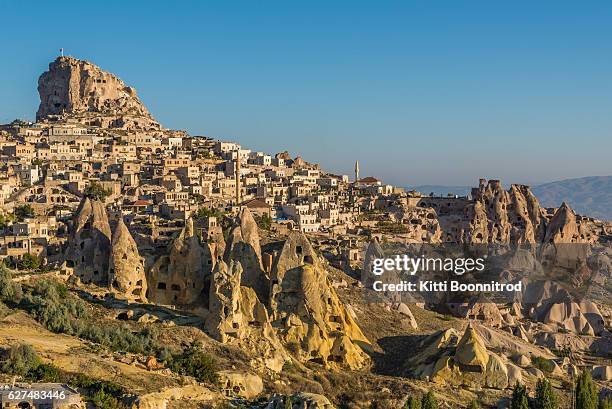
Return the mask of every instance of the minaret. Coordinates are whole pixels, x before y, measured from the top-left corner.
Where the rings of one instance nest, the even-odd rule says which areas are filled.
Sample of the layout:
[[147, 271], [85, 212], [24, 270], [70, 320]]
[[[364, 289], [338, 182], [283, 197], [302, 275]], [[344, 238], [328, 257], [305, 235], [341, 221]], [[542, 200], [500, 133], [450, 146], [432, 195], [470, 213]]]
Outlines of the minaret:
[[356, 183], [359, 179], [359, 164], [358, 159], [355, 163], [355, 181]]
[[235, 195], [236, 205], [237, 207], [240, 203], [241, 192], [240, 179], [240, 161], [239, 150], [236, 151], [235, 173], [235, 185], [236, 183], [235, 191]]

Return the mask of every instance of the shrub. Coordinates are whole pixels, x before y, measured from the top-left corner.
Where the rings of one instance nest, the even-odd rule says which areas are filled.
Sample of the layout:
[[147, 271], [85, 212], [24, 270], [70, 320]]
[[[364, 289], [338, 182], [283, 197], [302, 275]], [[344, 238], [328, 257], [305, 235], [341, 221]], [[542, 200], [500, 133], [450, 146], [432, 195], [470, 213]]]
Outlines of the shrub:
[[58, 368], [51, 364], [41, 363], [30, 371], [27, 376], [30, 380], [55, 383], [59, 383], [63, 381], [64, 377], [62, 373]]
[[4, 264], [0, 264], [0, 301], [8, 303], [15, 303], [19, 302], [22, 293], [22, 289], [20, 285], [12, 281], [12, 276], [9, 270], [5, 266]]
[[103, 390], [105, 389], [101, 389], [96, 392], [91, 399], [91, 401], [97, 409], [123, 409], [128, 407], [114, 396]]
[[35, 351], [31, 345], [25, 344], [21, 344], [17, 345], [12, 345], [9, 349], [4, 351], [2, 355], [3, 355], [2, 363], [0, 369], [5, 373], [13, 375], [26, 376], [31, 371], [35, 369], [40, 365], [40, 361]]
[[543, 371], [543, 372], [550, 373], [554, 370], [554, 364], [551, 360], [541, 357], [537, 356], [539, 357], [532, 357], [531, 360], [532, 364], [537, 368]]
[[209, 355], [203, 352], [200, 342], [193, 342], [181, 353], [173, 356], [171, 361], [166, 363], [171, 370], [179, 374], [192, 376], [201, 382], [218, 383], [217, 365], [213, 358]]
[[17, 264], [17, 267], [21, 270], [35, 270], [39, 268], [41, 263], [40, 262], [39, 258], [30, 254], [31, 253], [27, 253], [22, 256], [22, 257]]

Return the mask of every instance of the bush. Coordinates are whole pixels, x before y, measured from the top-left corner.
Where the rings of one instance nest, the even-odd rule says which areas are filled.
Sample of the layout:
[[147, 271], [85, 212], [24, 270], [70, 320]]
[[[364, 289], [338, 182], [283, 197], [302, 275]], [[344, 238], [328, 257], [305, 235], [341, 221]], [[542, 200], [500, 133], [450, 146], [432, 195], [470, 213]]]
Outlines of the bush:
[[29, 372], [35, 369], [40, 365], [40, 361], [35, 351], [31, 345], [26, 344], [12, 345], [8, 350], [3, 351], [2, 365], [0, 367], [1, 371], [6, 374], [17, 375], [25, 377]]
[[218, 383], [217, 364], [212, 357], [202, 351], [201, 343], [193, 342], [181, 353], [173, 356], [171, 361], [165, 363], [171, 370], [179, 374], [192, 376], [201, 382]]
[[467, 409], [480, 409], [480, 405], [479, 405], [478, 401], [474, 400], [472, 401], [471, 401], [467, 407]]
[[22, 257], [17, 264], [17, 267], [21, 270], [35, 270], [39, 268], [40, 266], [40, 261], [38, 257], [34, 256], [29, 253], [25, 253]]
[[554, 368], [554, 364], [551, 360], [541, 357], [537, 356], [539, 357], [532, 357], [531, 360], [532, 364], [537, 368], [543, 371], [544, 372], [549, 373], [553, 372]]
[[11, 304], [12, 303], [17, 303], [21, 299], [22, 291], [21, 286], [17, 283], [12, 282], [12, 275], [8, 269], [6, 268], [4, 264], [0, 264], [0, 301]]
[[56, 383], [62, 382], [64, 378], [62, 372], [58, 368], [51, 364], [41, 363], [30, 371], [27, 376], [30, 380], [37, 381]]
[[105, 389], [101, 389], [94, 394], [91, 400], [95, 407], [99, 409], [123, 409], [128, 407], [114, 396], [103, 390]]

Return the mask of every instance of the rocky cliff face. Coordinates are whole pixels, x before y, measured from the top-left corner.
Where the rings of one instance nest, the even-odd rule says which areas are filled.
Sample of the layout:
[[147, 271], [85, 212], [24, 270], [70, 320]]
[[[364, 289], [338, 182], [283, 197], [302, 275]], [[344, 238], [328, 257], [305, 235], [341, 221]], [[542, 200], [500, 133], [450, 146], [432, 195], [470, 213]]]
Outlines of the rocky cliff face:
[[291, 232], [288, 237], [279, 256], [271, 277], [271, 304], [273, 326], [277, 329], [281, 340], [287, 345], [291, 345], [297, 358], [304, 362], [313, 360], [328, 365], [340, 364], [353, 368], [360, 368], [368, 364], [369, 358], [360, 347], [370, 343], [332, 287], [322, 262], [318, 257], [304, 233]]
[[472, 243], [533, 243], [542, 241], [545, 230], [545, 222], [540, 205], [528, 186], [522, 185], [513, 185], [507, 192], [503, 189], [500, 182], [496, 180], [485, 181], [481, 180], [478, 188], [473, 190], [474, 203], [468, 210], [468, 217], [470, 221], [470, 227], [465, 240]]
[[229, 264], [232, 261], [240, 262], [244, 270], [242, 277], [242, 284], [253, 289], [259, 298], [263, 300], [267, 298], [269, 291], [269, 278], [262, 269], [262, 262], [260, 241], [259, 240], [258, 227], [249, 209], [245, 207], [240, 214], [233, 229], [231, 230], [225, 252], [224, 260]]
[[104, 204], [98, 200], [91, 200], [85, 196], [81, 203], [73, 221], [73, 225], [65, 257], [67, 266], [72, 268], [75, 275], [84, 283], [93, 282], [106, 286], [108, 282], [109, 261], [111, 250], [111, 231], [106, 210]]
[[121, 79], [89, 62], [80, 60], [70, 57], [58, 57], [40, 77], [38, 83], [38, 89], [40, 97], [40, 104], [37, 114], [37, 120], [42, 120], [54, 116], [67, 117], [81, 119], [85, 124], [116, 128], [159, 129], [160, 127], [137, 96], [135, 89], [126, 85]]
[[207, 243], [201, 244], [195, 230], [191, 217], [179, 235], [173, 242], [167, 255], [162, 255], [154, 264], [148, 274], [149, 286], [149, 296], [150, 300], [157, 303], [182, 305], [194, 303], [199, 300], [202, 292], [207, 293], [215, 261]]

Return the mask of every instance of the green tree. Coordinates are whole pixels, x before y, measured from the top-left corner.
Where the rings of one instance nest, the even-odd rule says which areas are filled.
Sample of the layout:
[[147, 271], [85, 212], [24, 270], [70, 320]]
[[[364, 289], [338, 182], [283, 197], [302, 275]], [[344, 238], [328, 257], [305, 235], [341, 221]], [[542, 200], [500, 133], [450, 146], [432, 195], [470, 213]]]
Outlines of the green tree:
[[550, 383], [547, 379], [543, 378], [538, 380], [536, 387], [535, 402], [534, 409], [558, 409], [557, 400], [555, 395]]
[[261, 222], [261, 228], [268, 231], [272, 228], [271, 227], [272, 220], [269, 214], [265, 213], [262, 215]]
[[31, 205], [27, 204], [21, 206], [17, 206], [14, 211], [14, 213], [18, 220], [22, 221], [27, 218], [31, 218], [35, 217], [35, 213], [34, 209]]
[[525, 386], [520, 384], [517, 382], [515, 386], [513, 391], [510, 409], [529, 409], [527, 392]]
[[410, 396], [407, 400], [404, 406], [404, 409], [421, 409], [421, 401], [420, 397], [414, 396]]
[[575, 391], [576, 405], [576, 409], [597, 409], [598, 405], [598, 395], [596, 386], [592, 379], [590, 372], [585, 370], [578, 377]]
[[434, 394], [431, 390], [423, 397], [421, 407], [423, 409], [438, 409], [438, 402]]
[[85, 190], [84, 195], [92, 199], [103, 201], [110, 195], [110, 191], [104, 189], [100, 183], [96, 182], [92, 182]]

